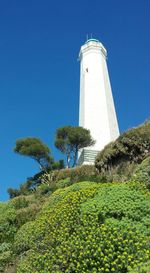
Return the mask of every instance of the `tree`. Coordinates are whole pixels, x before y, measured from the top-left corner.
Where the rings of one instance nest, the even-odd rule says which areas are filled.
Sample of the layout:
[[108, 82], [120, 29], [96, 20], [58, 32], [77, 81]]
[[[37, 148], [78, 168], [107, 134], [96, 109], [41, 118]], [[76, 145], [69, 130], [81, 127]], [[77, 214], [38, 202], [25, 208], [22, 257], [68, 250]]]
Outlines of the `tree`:
[[18, 196], [22, 194], [21, 193], [19, 189], [8, 188], [7, 191], [9, 195], [9, 198], [13, 198]]
[[57, 129], [56, 134], [55, 146], [64, 154], [66, 154], [67, 158], [67, 163], [68, 169], [70, 166], [72, 161], [72, 167], [76, 166], [77, 160], [77, 156], [78, 152], [81, 148], [88, 147], [94, 145], [95, 141], [92, 138], [90, 134], [90, 131], [82, 127], [64, 126], [66, 127], [59, 128]]
[[16, 141], [16, 147], [14, 148], [14, 152], [18, 153], [18, 154], [30, 157], [36, 161], [40, 166], [41, 170], [45, 170], [50, 166], [53, 161], [52, 157], [50, 155], [50, 150], [47, 145], [46, 145], [40, 140], [41, 139], [28, 137], [29, 138], [26, 138], [20, 139]]
[[50, 177], [51, 171], [55, 170], [59, 170], [63, 168], [64, 168], [64, 160], [54, 161], [52, 158], [50, 165], [45, 169], [46, 168], [42, 169], [39, 173], [37, 173], [32, 177], [28, 177], [26, 181], [20, 185], [19, 189], [9, 188], [7, 190], [8, 193], [10, 198], [12, 199], [13, 198], [22, 195], [28, 195], [34, 191], [42, 182], [43, 176], [49, 175]]

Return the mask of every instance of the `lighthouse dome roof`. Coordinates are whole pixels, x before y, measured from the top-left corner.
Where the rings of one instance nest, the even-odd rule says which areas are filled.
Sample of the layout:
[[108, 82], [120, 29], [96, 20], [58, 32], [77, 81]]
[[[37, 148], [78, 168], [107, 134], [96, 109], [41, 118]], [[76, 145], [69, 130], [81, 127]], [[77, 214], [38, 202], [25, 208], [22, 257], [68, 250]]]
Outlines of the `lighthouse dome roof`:
[[92, 39], [88, 39], [86, 42], [86, 43], [91, 42], [99, 42], [99, 40], [98, 39], [90, 38]]

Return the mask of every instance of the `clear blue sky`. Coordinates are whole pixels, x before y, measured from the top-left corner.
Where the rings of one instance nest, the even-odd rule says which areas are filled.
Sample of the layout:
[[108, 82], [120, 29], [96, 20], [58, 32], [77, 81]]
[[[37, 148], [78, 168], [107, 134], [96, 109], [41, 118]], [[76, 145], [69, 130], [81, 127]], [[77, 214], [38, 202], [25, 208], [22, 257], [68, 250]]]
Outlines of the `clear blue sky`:
[[0, 130], [0, 201], [8, 198], [6, 191], [7, 187], [16, 187], [39, 170], [37, 164], [30, 159], [14, 154], [13, 149], [16, 139], [29, 136], [40, 137], [51, 149], [56, 160], [62, 157], [54, 147], [54, 137], [56, 128], [66, 125], [78, 125], [79, 77], [79, 64], [77, 60], [80, 47], [86, 40], [86, 34], [93, 33], [93, 37], [97, 38], [104, 44], [108, 51], [108, 65], [120, 130], [122, 132], [131, 127], [136, 126], [149, 118], [150, 114], [150, 0], [128, 0], [124, 1], [116, 0], [95, 1], [83, 0], [69, 1], [63, 0], [0, 0], [0, 7]]

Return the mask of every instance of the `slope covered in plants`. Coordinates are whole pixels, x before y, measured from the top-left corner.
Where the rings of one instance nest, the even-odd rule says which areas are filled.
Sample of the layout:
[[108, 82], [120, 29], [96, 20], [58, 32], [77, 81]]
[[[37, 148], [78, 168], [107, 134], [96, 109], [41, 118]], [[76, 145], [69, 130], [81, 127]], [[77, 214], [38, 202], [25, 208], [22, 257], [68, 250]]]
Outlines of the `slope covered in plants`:
[[146, 122], [140, 126], [131, 129], [122, 134], [117, 140], [107, 145], [98, 155], [96, 159], [95, 165], [97, 169], [100, 173], [106, 173], [108, 172], [112, 174], [113, 177], [113, 174], [115, 178], [119, 179], [126, 180], [129, 178], [133, 171], [136, 165], [140, 163], [149, 155], [150, 155], [150, 121]]
[[61, 190], [57, 190], [49, 199], [35, 221], [28, 222], [19, 229], [15, 237], [14, 243], [15, 255], [20, 257], [17, 268], [18, 273], [34, 272], [45, 273], [51, 272], [55, 273], [68, 272], [76, 273], [81, 272], [85, 273], [98, 272], [104, 273], [109, 272], [125, 273], [141, 263], [149, 262], [150, 256], [150, 195], [146, 192], [141, 191], [136, 184], [99, 184], [86, 182], [82, 182]]
[[82, 166], [77, 168], [57, 170], [45, 173], [39, 173], [29, 181], [21, 185], [18, 196], [5, 203], [0, 202], [0, 273], [7, 273], [107, 273], [149, 273], [150, 267], [150, 155], [150, 123], [148, 122], [139, 127], [126, 132], [113, 143], [109, 144], [98, 156], [96, 162], [96, 166]]

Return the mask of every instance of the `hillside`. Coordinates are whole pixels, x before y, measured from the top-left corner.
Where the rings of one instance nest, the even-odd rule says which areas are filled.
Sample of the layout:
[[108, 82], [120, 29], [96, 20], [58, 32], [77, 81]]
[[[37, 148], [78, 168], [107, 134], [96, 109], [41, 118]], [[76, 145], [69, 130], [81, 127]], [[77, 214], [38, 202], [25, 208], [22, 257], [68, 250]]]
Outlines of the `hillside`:
[[117, 141], [108, 145], [98, 156], [96, 162], [96, 167], [99, 161], [99, 166], [106, 166], [100, 170], [92, 166], [83, 166], [68, 170], [55, 171], [51, 174], [42, 175], [40, 184], [38, 174], [38, 185], [34, 182], [35, 188], [25, 188], [24, 192], [19, 192], [20, 195], [5, 203], [0, 202], [0, 272], [7, 273], [80, 273], [113, 273], [146, 273], [150, 272], [150, 159], [149, 155], [150, 151], [150, 123], [148, 122], [137, 128], [131, 130], [122, 135]]

